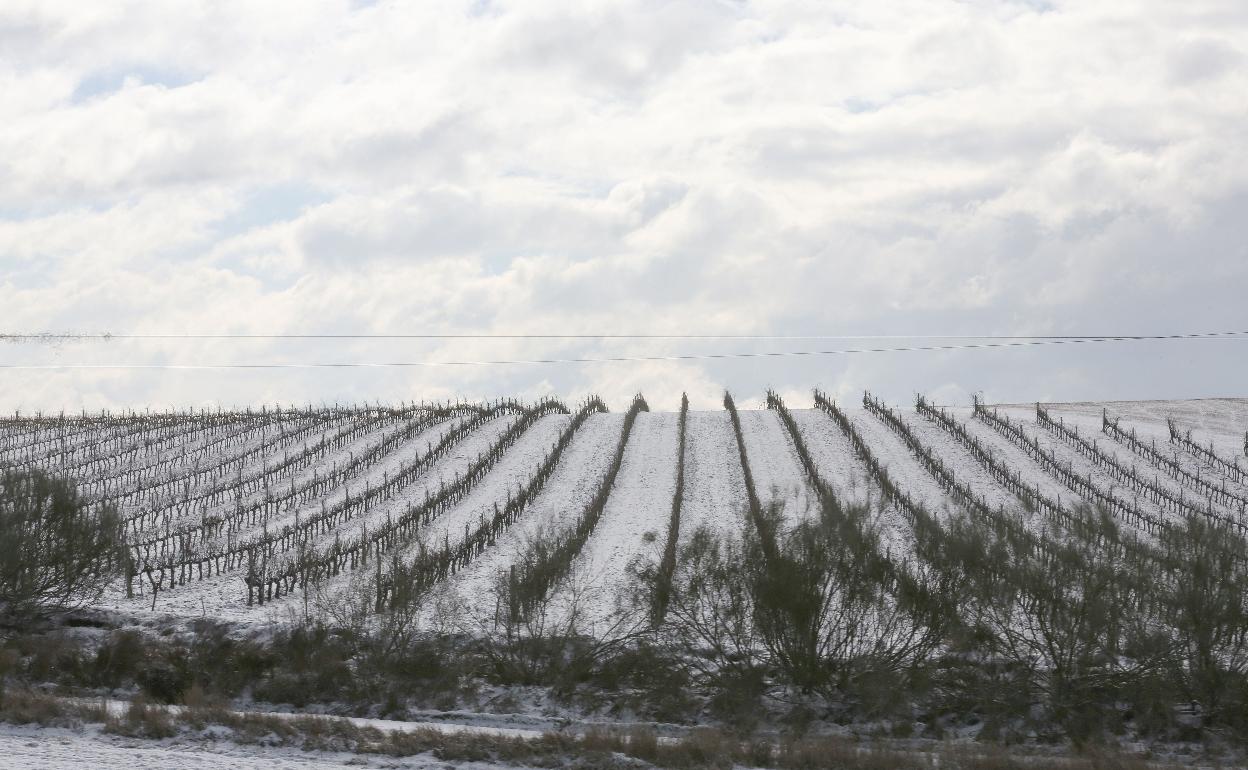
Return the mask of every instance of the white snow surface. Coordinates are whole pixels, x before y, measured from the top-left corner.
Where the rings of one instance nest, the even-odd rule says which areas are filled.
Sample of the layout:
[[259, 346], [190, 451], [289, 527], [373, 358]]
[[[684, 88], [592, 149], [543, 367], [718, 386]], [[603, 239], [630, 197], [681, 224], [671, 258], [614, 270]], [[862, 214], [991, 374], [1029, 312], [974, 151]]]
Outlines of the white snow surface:
[[[0, 770], [67, 770], [74, 767], [107, 770], [308, 770], [368, 767], [440, 769], [451, 765], [428, 754], [401, 758], [303, 750], [298, 748], [243, 745], [227, 740], [177, 738], [159, 741], [112, 736], [90, 728], [81, 730], [0, 725]], [[478, 762], [458, 762], [453, 766], [470, 770], [491, 770], [517, 766]]]
[[[1248, 458], [1244, 454], [1245, 433], [1248, 429], [1248, 400], [1230, 399], [1204, 399], [1188, 402], [1161, 401], [1144, 404], [1112, 402], [1104, 404], [1057, 404], [1046, 407], [1053, 419], [1062, 419], [1066, 425], [1078, 425], [1081, 434], [1099, 438], [1101, 448], [1113, 448], [1130, 462], [1139, 462], [1135, 453], [1102, 434], [1102, 406], [1111, 421], [1117, 419], [1119, 428], [1126, 433], [1134, 432], [1139, 440], [1151, 444], [1157, 451], [1177, 461], [1186, 470], [1218, 483], [1225, 481], [1228, 488], [1240, 495], [1248, 495], [1248, 484], [1233, 478], [1217, 465], [1171, 442], [1166, 420], [1171, 419], [1182, 432], [1191, 431], [1191, 440], [1205, 448], [1211, 447], [1217, 455], [1228, 462], [1235, 461], [1248, 472]], [[1187, 495], [1191, 497], [1190, 485], [1169, 479], [1163, 471], [1157, 476], [1174, 492], [1188, 487]]]
[[851, 443], [829, 415], [820, 409], [792, 409], [790, 413], [809, 452], [821, 480], [831, 486], [838, 498], [844, 502], [864, 504], [870, 501], [879, 499], [879, 492], [872, 487], [866, 467], [855, 454]]
[[659, 561], [666, 540], [674, 491], [678, 442], [678, 415], [674, 413], [643, 413], [638, 414], [629, 437], [621, 465], [605, 509], [565, 582], [551, 600], [557, 612], [575, 608], [578, 630], [592, 634], [600, 634], [636, 619], [619, 615], [629, 611], [630, 566], [637, 560]]
[[889, 476], [896, 485], [935, 513], [945, 504], [946, 497], [938, 482], [933, 478], [914, 455], [901, 437], [879, 418], [864, 408], [842, 408], [871, 451], [885, 468]]
[[526, 548], [534, 538], [570, 525], [592, 499], [605, 472], [619, 439], [623, 418], [622, 414], [592, 414], [575, 435], [545, 487], [516, 523], [505, 532], [499, 540], [467, 568], [455, 573], [434, 598], [433, 606], [455, 607], [458, 630], [473, 630], [491, 627], [497, 600], [496, 583], [501, 573], [523, 556]]
[[680, 530], [682, 544], [700, 526], [721, 534], [740, 533], [747, 505], [745, 485], [730, 417], [727, 412], [690, 412], [687, 417], [686, 436], [686, 465]]
[[1192, 439], [1202, 445], [1214, 444], [1215, 451], [1229, 460], [1238, 456], [1243, 465], [1245, 432], [1248, 432], [1248, 398], [1212, 398], [1185, 400], [1163, 400], [1136, 402], [1074, 402], [1045, 405], [1051, 414], [1066, 416], [1082, 415], [1092, 419], [1098, 431], [1102, 409], [1106, 410], [1111, 418], [1119, 417], [1129, 424], [1158, 437], [1158, 443], [1170, 441], [1166, 421], [1171, 418], [1182, 431], [1192, 430]]
[[811, 515], [818, 506], [818, 501], [806, 478], [791, 440], [778, 414], [773, 410], [739, 411], [749, 465], [751, 469], [757, 494], [763, 506], [778, 504], [782, 506], [782, 518], [786, 525], [792, 526]]
[[531, 478], [573, 417], [560, 414], [542, 417], [529, 427], [469, 494], [452, 509], [431, 523], [425, 541], [434, 546], [446, 539], [453, 545], [463, 540], [465, 524], [474, 529], [483, 516], [492, 516], [494, 504], [502, 505], [507, 498], [508, 492], [518, 490]]
[[1042, 466], [1028, 456], [1025, 452], [982, 421], [973, 417], [971, 409], [952, 408], [946, 410], [950, 415], [961, 422], [969, 434], [978, 440], [981, 445], [991, 450], [996, 458], [1007, 466], [1018, 471], [1031, 486], [1050, 499], [1065, 503], [1072, 502], [1072, 495], [1066, 486], [1043, 470]]

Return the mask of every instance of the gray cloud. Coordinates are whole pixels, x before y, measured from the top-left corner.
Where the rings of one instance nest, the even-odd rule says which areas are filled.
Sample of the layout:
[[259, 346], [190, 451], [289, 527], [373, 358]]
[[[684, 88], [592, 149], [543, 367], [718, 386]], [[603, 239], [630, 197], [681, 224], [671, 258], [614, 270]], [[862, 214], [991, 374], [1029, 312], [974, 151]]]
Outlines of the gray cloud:
[[1169, 64], [1171, 79], [1178, 84], [1187, 85], [1217, 78], [1227, 73], [1238, 64], [1242, 64], [1244, 57], [1242, 52], [1228, 44], [1214, 39], [1195, 39], [1177, 46], [1171, 54]]

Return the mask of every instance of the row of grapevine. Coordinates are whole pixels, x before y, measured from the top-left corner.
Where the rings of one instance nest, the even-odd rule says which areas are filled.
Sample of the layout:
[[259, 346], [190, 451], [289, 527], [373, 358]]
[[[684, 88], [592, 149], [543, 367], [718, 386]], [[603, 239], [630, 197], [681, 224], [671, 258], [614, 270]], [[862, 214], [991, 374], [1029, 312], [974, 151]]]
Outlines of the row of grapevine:
[[835, 501], [839, 507], [839, 503], [832, 488], [821, 476], [796, 423], [780, 395], [770, 389], [766, 392], [765, 403], [767, 408], [776, 412], [780, 419], [794, 448], [804, 472], [821, 502]]
[[[847, 415], [820, 391], [814, 392], [815, 406], [829, 415], [850, 442], [856, 455], [867, 468], [870, 476], [883, 493], [885, 500], [893, 504], [910, 525], [917, 558], [930, 565], [941, 565], [936, 569], [938, 581], [956, 580], [956, 573], [950, 572], [950, 568], [965, 560], [960, 569], [973, 569], [986, 574], [996, 574], [1005, 571], [1012, 557], [984, 558], [985, 554], [967, 554], [958, 549], [951, 550], [948, 546], [949, 538], [942, 524], [919, 502], [912, 497], [894, 481]], [[938, 587], [934, 593], [912, 575], [905, 564], [893, 569], [892, 574], [902, 582], [894, 583], [891, 590], [898, 596], [921, 591], [925, 602], [938, 605], [948, 599], [948, 589]]]
[[1093, 535], [1094, 530], [1087, 527], [1085, 522], [1066, 508], [1059, 499], [1050, 498], [1041, 492], [1038, 484], [1029, 485], [1023, 478], [1019, 470], [1011, 469], [998, 459], [993, 451], [968, 432], [963, 424], [947, 414], [943, 408], [937, 410], [930, 405], [923, 396], [919, 395], [916, 400], [916, 411], [947, 432], [976, 459], [984, 470], [996, 481], [1020, 499], [1026, 509], [1037, 512], [1051, 522], [1065, 530], [1074, 532], [1085, 538]]
[[724, 395], [723, 404], [729, 415], [735, 438], [746, 491], [750, 517], [759, 533], [765, 558], [774, 558], [776, 551], [776, 533], [763, 514], [761, 503], [757, 493], [749, 461], [740, 419], [733, 398], [727, 390]]
[[979, 399], [975, 397], [973, 415], [1021, 449], [1047, 472], [1080, 497], [1104, 508], [1134, 526], [1154, 535], [1160, 534], [1169, 527], [1164, 521], [1141, 510], [1137, 503], [1129, 503], [1111, 492], [1103, 491], [1091, 477], [1076, 473], [1071, 464], [1061, 462], [1055, 454], [1043, 448], [1038, 440], [1026, 434], [1022, 427], [1008, 417], [984, 406]]
[[569, 572], [576, 557], [592, 533], [601, 517], [621, 466], [630, 434], [638, 414], [650, 410], [643, 396], [637, 394], [625, 416], [620, 438], [610, 464], [600, 481], [594, 496], [578, 516], [574, 524], [555, 535], [551, 542], [540, 541], [518, 564], [512, 565], [507, 580], [508, 614], [513, 621], [527, 617], [545, 602], [554, 588]]
[[[141, 512], [177, 504], [177, 498], [172, 494], [158, 498], [159, 491], [181, 485], [184, 510], [189, 509], [192, 485], [196, 482], [222, 475], [232, 466], [241, 474], [247, 460], [257, 457], [265, 458], [268, 453], [295, 444], [316, 432], [343, 422], [358, 424], [362, 421], [389, 423], [403, 418], [403, 410], [387, 409], [361, 413], [329, 412], [310, 418], [304, 415], [282, 422], [267, 421], [253, 424], [240, 431], [228, 431], [216, 438], [212, 438], [213, 431], [206, 431], [199, 437], [207, 440], [199, 447], [185, 447], [179, 456], [163, 456], [157, 451], [155, 461], [143, 466], [133, 465], [117, 471], [118, 455], [105, 455], [86, 461], [90, 477], [84, 477], [81, 467], [73, 474], [81, 490], [88, 492], [90, 497], [118, 505], [123, 511], [141, 507]], [[203, 468], [199, 468], [199, 458], [212, 452], [235, 446], [246, 447], [242, 452]], [[253, 436], [258, 432], [263, 438], [275, 427], [279, 428], [277, 436], [262, 441], [259, 446], [255, 446]], [[188, 462], [193, 464], [188, 474], [180, 474], [177, 469]]]
[[[996, 543], [980, 542], [979, 546], [993, 548], [994, 554], [966, 550], [967, 542], [954, 530], [949, 531], [924, 508], [899, 489], [844, 413], [816, 390], [816, 405], [832, 416], [850, 440], [857, 454], [866, 464], [887, 498], [895, 502], [912, 525], [916, 552], [920, 559], [934, 567], [939, 588], [936, 594], [928, 594], [930, 601], [938, 603], [950, 599], [950, 588], [969, 575], [976, 574], [982, 579], [993, 581], [1006, 579], [1019, 562], [1033, 562], [1047, 569], [1081, 562], [1084, 558], [1082, 549], [1074, 544], [1034, 536], [1022, 529], [969, 494], [956, 495], [964, 505], [969, 503], [996, 530]], [[1144, 557], [1156, 557], [1156, 553], [1140, 547], [1137, 541], [1116, 540], [1113, 546], [1122, 552]], [[1103, 554], [1110, 545], [1103, 533], [1084, 537], [1084, 542], [1100, 546]], [[1158, 573], [1160, 579], [1174, 580], [1174, 572], [1169, 562], [1158, 559], [1155, 564], [1165, 569]], [[879, 402], [864, 396], [868, 410], [887, 409]]]
[[[816, 389], [815, 394], [815, 405], [830, 416], [842, 432], [849, 438], [857, 456], [868, 468], [873, 478], [887, 495], [895, 494], [891, 499], [900, 506], [906, 506], [906, 514], [912, 521], [920, 517], [926, 524], [919, 529], [929, 534], [940, 532], [940, 528], [922, 507], [899, 491], [844, 413]], [[822, 477], [796, 422], [780, 396], [769, 390], [766, 401], [767, 407], [776, 411], [797, 454], [801, 465], [824, 510], [840, 514], [844, 508], [831, 485]], [[910, 603], [932, 603], [929, 588], [916, 579], [903, 564], [899, 564], [887, 553], [881, 553], [878, 547], [873, 547], [861, 553], [864, 573], [877, 575], [894, 598], [903, 598]], [[870, 542], [863, 530], [856, 527], [851, 531], [854, 540], [859, 543]], [[843, 520], [853, 523], [854, 519], [841, 516]]]
[[[567, 414], [568, 408], [555, 399], [548, 399], [523, 411], [520, 419], [509, 427], [464, 473], [449, 484], [443, 481], [438, 490], [416, 506], [409, 504], [405, 512], [397, 518], [387, 517], [386, 523], [345, 543], [338, 536], [330, 547], [320, 552], [308, 546], [308, 531], [314, 526], [325, 532], [337, 532], [340, 522], [352, 516], [352, 507], [364, 512], [370, 505], [388, 497], [393, 489], [381, 487], [373, 488], [357, 499], [340, 504], [326, 514], [329, 520], [312, 523], [302, 531], [297, 526], [249, 547], [249, 566], [246, 581], [249, 605], [255, 597], [264, 602], [288, 594], [294, 590], [335, 576], [347, 569], [357, 569], [371, 558], [380, 559], [383, 554], [408, 543], [417, 532], [463, 499], [531, 425], [540, 417], [557, 412]], [[287, 553], [292, 550], [297, 552], [273, 566], [268, 563], [278, 552]]]
[[817, 389], [815, 395], [815, 405], [829, 415], [851, 442], [856, 454], [867, 467], [870, 475], [883, 492], [886, 499], [894, 504], [911, 526], [917, 556], [926, 563], [939, 566], [936, 570], [944, 575], [943, 580], [956, 579], [956, 572], [950, 573], [951, 566], [963, 571], [970, 570], [998, 577], [1010, 568], [1010, 561], [1036, 556], [1048, 562], [1063, 559], [1069, 552], [1069, 548], [1046, 540], [1042, 546], [1032, 538], [1015, 536], [999, 540], [998, 546], [1008, 546], [1012, 550], [998, 553], [995, 557], [985, 559], [985, 554], [966, 554], [956, 549], [951, 553], [948, 546], [950, 536], [943, 525], [922, 505], [896, 484], [846, 414]]
[[675, 485], [665, 547], [658, 569], [657, 586], [653, 611], [655, 624], [661, 621], [666, 609], [673, 574], [675, 569], [680, 533], [681, 514], [683, 505], [685, 482], [687, 431], [689, 404], [687, 394], [682, 393], [681, 407], [678, 422], [678, 441]]
[[[25, 416], [18, 410], [11, 416], [0, 417], [0, 430], [54, 430], [68, 426], [80, 426], [103, 425], [111, 427], [122, 427], [143, 424], [161, 424], [169, 421], [189, 418], [222, 417], [231, 419], [260, 414], [271, 411], [281, 412], [283, 407], [276, 405], [270, 410], [266, 404], [257, 410], [249, 406], [241, 410], [224, 410], [219, 406], [215, 409], [202, 408], [197, 411], [194, 407], [186, 411], [169, 409], [156, 412], [127, 409], [117, 412], [107, 409], [89, 413], [85, 409], [77, 415], [68, 415], [62, 410], [55, 415], [45, 414], [40, 410]], [[291, 406], [286, 411], [297, 411], [298, 407]]]
[[1099, 448], [1095, 440], [1090, 441], [1079, 435], [1077, 428], [1067, 428], [1062, 421], [1053, 420], [1043, 406], [1036, 403], [1037, 422], [1052, 434], [1060, 439], [1125, 486], [1165, 510], [1181, 515], [1191, 513], [1238, 526], [1244, 530], [1244, 524], [1214, 509], [1211, 499], [1207, 501], [1207, 507], [1202, 508], [1185, 497], [1181, 491], [1178, 496], [1161, 485], [1158, 480], [1144, 478], [1134, 466], [1127, 466], [1112, 455]]
[[[349, 414], [384, 408], [378, 405], [360, 404], [343, 405], [336, 403], [319, 407], [275, 406], [248, 407], [242, 410], [208, 409], [138, 413], [131, 411], [116, 413], [105, 410], [98, 413], [88, 413], [84, 410], [80, 415], [66, 415], [63, 411], [55, 416], [45, 416], [41, 413], [31, 416], [23, 416], [18, 413], [10, 417], [0, 417], [0, 452], [13, 441], [31, 440], [57, 442], [66, 437], [84, 437], [91, 441], [101, 438], [100, 431], [111, 431], [113, 436], [127, 432], [134, 433], [190, 422], [200, 425], [222, 425], [282, 421], [294, 417], [330, 413]], [[391, 408], [410, 411], [419, 405], [402, 402]]]
[[[188, 419], [172, 417], [157, 424], [133, 426], [109, 433], [88, 435], [88, 440], [71, 446], [68, 442], [55, 438], [23, 448], [21, 460], [38, 462], [48, 467], [72, 467], [75, 463], [137, 449], [151, 448], [154, 452], [167, 449], [187, 434], [200, 431], [228, 429], [233, 423], [228, 419], [209, 416]], [[283, 418], [279, 412], [259, 416], [260, 422], [276, 422]]]
[[[176, 448], [182, 451], [174, 457], [157, 459], [153, 464], [158, 469], [170, 467], [167, 463], [182, 463], [225, 447], [238, 447], [250, 442], [252, 435], [258, 432], [263, 435], [274, 426], [281, 426], [285, 432], [292, 425], [315, 423], [336, 424], [372, 415], [407, 415], [424, 408], [416, 404], [394, 407], [333, 408], [235, 412], [194, 412], [147, 426], [123, 426], [116, 428], [91, 426], [70, 431], [62, 425], [60, 436], [17, 446], [10, 444], [8, 451], [0, 451], [0, 464], [8, 458], [27, 466], [37, 464], [64, 475], [74, 475], [82, 482], [92, 482], [91, 474], [116, 478], [115, 470], [123, 467], [133, 473], [143, 469], [132, 464], [135, 457], [159, 456]], [[71, 432], [82, 440], [70, 447], [67, 438]]]
[[[177, 455], [153, 451], [155, 459], [145, 464], [121, 462], [119, 455], [106, 455], [92, 458], [72, 473], [83, 489], [90, 489], [95, 497], [107, 498], [126, 507], [144, 505], [151, 507], [164, 504], [157, 494], [163, 489], [179, 486], [189, 495], [188, 487], [215, 476], [224, 476], [232, 468], [237, 473], [250, 459], [261, 457], [342, 423], [357, 423], [362, 419], [387, 419], [381, 412], [356, 415], [342, 415], [329, 419], [298, 419], [280, 423], [264, 423], [213, 438], [209, 433], [203, 436], [207, 441], [200, 446], [186, 447]], [[200, 459], [236, 447], [244, 447], [241, 453], [223, 458], [206, 467], [199, 467]], [[259, 446], [253, 444], [258, 433], [261, 439]], [[276, 427], [277, 435], [266, 439]], [[189, 472], [181, 471], [189, 465]]]
[[[1194, 442], [1191, 438], [1191, 431], [1182, 432], [1171, 418], [1167, 418], [1167, 425], [1171, 442], [1186, 450], [1193, 455], [1209, 463], [1223, 472], [1239, 483], [1248, 485], [1248, 468], [1240, 466], [1238, 456], [1229, 461], [1216, 453], [1211, 442], [1207, 448]], [[1248, 457], [1248, 432], [1245, 432], [1243, 451]]]
[[[144, 573], [159, 588], [167, 574], [172, 586], [230, 571], [244, 564], [253, 564], [306, 544], [312, 538], [334, 532], [342, 523], [368, 511], [423, 475], [437, 461], [449, 454], [460, 441], [483, 423], [505, 412], [520, 409], [521, 417], [469, 469], [464, 479], [456, 479], [450, 488], [457, 488], [465, 478], [474, 483], [536, 419], [550, 413], [567, 411], [560, 401], [550, 399], [530, 408], [521, 408], [513, 401], [504, 402], [484, 411], [474, 420], [460, 425], [445, 434], [436, 446], [376, 486], [366, 485], [363, 493], [352, 497], [348, 486], [344, 499], [330, 507], [322, 497], [320, 513], [304, 518], [296, 513], [295, 520], [272, 532], [268, 530], [266, 518], [261, 535], [236, 543], [231, 537], [225, 545], [210, 542], [226, 526], [239, 526], [239, 515], [261, 516], [265, 510], [259, 507], [236, 511], [212, 521], [154, 540], [132, 545], [135, 574]], [[421, 514], [409, 504], [404, 518], [417, 519]], [[310, 496], [319, 496], [337, 483], [321, 489], [304, 489]], [[425, 507], [432, 506], [432, 499], [426, 492]]]
[[867, 392], [863, 392], [863, 404], [867, 411], [875, 416], [900, 437], [927, 472], [934, 478], [945, 492], [950, 495], [967, 510], [976, 514], [992, 525], [997, 536], [1010, 543], [1016, 552], [1029, 554], [1048, 549], [1050, 544], [1027, 529], [1019, 517], [1009, 514], [1002, 508], [994, 508], [964, 481], [958, 479], [953, 470], [916, 436], [910, 427], [892, 410]]
[[[331, 429], [338, 428], [335, 436], [348, 433], [362, 422], [375, 427], [382, 426], [407, 418], [407, 414], [386, 411], [345, 414], [308, 421], [299, 420], [284, 422], [276, 435], [267, 438], [268, 426], [260, 428], [261, 441], [257, 445], [249, 446], [254, 429], [239, 435], [222, 437], [204, 446], [187, 451], [179, 456], [161, 460], [154, 466], [130, 470], [108, 481], [130, 481], [133, 485], [130, 490], [113, 492], [113, 499], [124, 505], [144, 505], [146, 500], [153, 500], [161, 490], [181, 485], [187, 498], [191, 490], [205, 483], [214, 483], [232, 474], [238, 477], [252, 461], [260, 457], [262, 462], [270, 455], [302, 442], [304, 454], [308, 452], [307, 439], [319, 432], [321, 442], [325, 442]], [[246, 447], [240, 452], [227, 452], [208, 465], [200, 466], [200, 457], [216, 450], [228, 449], [237, 446]], [[146, 487], [143, 481], [151, 481]], [[159, 473], [163, 466], [165, 473]]]
[[[333, 437], [329, 437], [273, 468], [266, 466], [263, 473], [245, 477], [239, 476], [232, 484], [217, 486], [212, 493], [184, 499], [157, 509], [143, 510], [129, 516], [127, 523], [135, 519], [141, 523], [132, 527], [136, 535], [147, 528], [159, 517], [166, 532], [141, 543], [158, 542], [176, 537], [214, 537], [248, 526], [252, 526], [319, 497], [365, 471], [369, 463], [383, 453], [378, 451], [385, 438], [359, 455], [353, 454], [341, 466], [336, 459], [327, 473], [323, 475], [314, 470], [311, 478], [298, 483], [292, 478], [289, 487], [275, 493], [267, 481], [297, 464], [304, 467], [341, 449], [368, 432], [356, 425]], [[502, 413], [523, 411], [516, 402], [505, 402], [479, 413], [475, 418], [452, 431], [456, 440], [471, 430]], [[432, 412], [414, 423], [418, 433], [463, 411], [477, 411], [472, 407], [454, 407], [444, 411]], [[235, 510], [211, 515], [207, 513], [207, 506], [223, 502], [232, 494], [235, 501]], [[171, 522], [193, 517], [198, 503], [199, 522], [172, 529]], [[263, 498], [244, 506], [244, 497], [260, 491], [265, 493]], [[431, 448], [423, 456], [419, 455], [408, 466], [430, 459], [436, 448]]]
[[131, 491], [141, 488], [145, 481], [161, 485], [170, 485], [179, 481], [178, 472], [182, 467], [196, 465], [201, 457], [215, 455], [225, 448], [250, 444], [258, 435], [262, 444], [267, 444], [271, 433], [275, 431], [280, 435], [311, 431], [326, 422], [316, 418], [301, 418], [277, 422], [258, 423], [222, 430], [209, 429], [197, 432], [180, 443], [176, 454], [163, 449], [134, 449], [115, 454], [87, 457], [74, 465], [62, 467], [59, 472], [74, 476], [83, 485], [98, 489], [100, 493], [120, 498], [128, 487]]
[[71, 440], [83, 439], [91, 443], [140, 434], [146, 431], [157, 431], [191, 422], [198, 425], [219, 425], [249, 420], [253, 413], [195, 413], [193, 409], [188, 413], [163, 413], [159, 416], [146, 419], [129, 420], [118, 417], [90, 417], [20, 418], [17, 423], [10, 417], [6, 428], [0, 435], [0, 452], [65, 444]]
[[[238, 505], [244, 497], [264, 491], [267, 499], [271, 499], [273, 486], [284, 477], [291, 476], [290, 497], [297, 493], [297, 485], [292, 475], [313, 465], [334, 453], [375, 432], [404, 419], [399, 414], [379, 416], [349, 425], [332, 435], [323, 435], [318, 442], [310, 446], [305, 443], [301, 451], [292, 454], [284, 453], [281, 460], [269, 466], [267, 457], [262, 459], [261, 468], [244, 477], [243, 466], [238, 466], [238, 475], [231, 479], [214, 481], [207, 489], [193, 489], [185, 484], [182, 498], [167, 497], [159, 506], [142, 509], [128, 517], [135, 520], [170, 512], [193, 513], [196, 507], [204, 508], [224, 502], [233, 497]], [[420, 419], [409, 421], [400, 429], [382, 437], [358, 455], [352, 451], [348, 460], [341, 468], [335, 460], [327, 481], [330, 486], [342, 479], [350, 478], [371, 461], [435, 424], [449, 418], [457, 409], [424, 410]], [[165, 515], [166, 522], [175, 516]]]
[[1215, 484], [1209, 479], [1201, 476], [1198, 469], [1196, 473], [1190, 472], [1179, 463], [1177, 457], [1168, 457], [1156, 449], [1155, 442], [1145, 443], [1138, 439], [1134, 427], [1130, 432], [1119, 429], [1119, 419], [1110, 419], [1106, 410], [1102, 415], [1102, 431], [1116, 441], [1124, 445], [1136, 454], [1162, 469], [1172, 478], [1201, 492], [1211, 500], [1228, 507], [1239, 507], [1242, 516], [1248, 506], [1248, 497], [1228, 488], [1225, 477], [1220, 478], [1220, 484]]
[[[238, 424], [203, 425], [196, 421], [161, 427], [159, 437], [152, 438], [149, 433], [143, 441], [131, 436], [120, 436], [105, 429], [86, 430], [79, 438], [72, 441], [66, 438], [44, 440], [12, 446], [0, 454], [0, 464], [7, 466], [38, 466], [63, 475], [80, 474], [86, 469], [94, 468], [115, 457], [120, 458], [111, 464], [117, 465], [127, 457], [146, 457], [164, 450], [158, 444], [167, 440], [176, 443], [190, 436], [238, 430]], [[246, 429], [269, 423], [249, 423], [241, 427]]]
[[1177, 563], [1174, 538], [1163, 537], [1155, 544], [1144, 541], [1131, 530], [1116, 530], [1110, 539], [1104, 525], [1066, 508], [1059, 501], [1043, 495], [1038, 486], [1027, 486], [1018, 470], [1012, 471], [997, 459], [994, 452], [967, 431], [964, 425], [947, 414], [944, 409], [936, 410], [920, 395], [916, 406], [919, 412], [949, 433], [980, 462], [981, 466], [997, 480], [1017, 495], [1029, 510], [1037, 511], [1052, 523], [1103, 552], [1118, 551], [1130, 552], [1151, 562], [1169, 574], [1173, 572]]
[[502, 506], [495, 502], [492, 515], [487, 518], [483, 513], [476, 529], [465, 532], [465, 536], [454, 545], [444, 541], [443, 546], [437, 549], [422, 547], [411, 564], [398, 566], [376, 584], [376, 606], [378, 611], [387, 606], [391, 607], [412, 597], [419, 597], [435, 584], [469, 565], [488, 548], [494, 545], [500, 535], [516, 522], [537, 498], [556, 469], [565, 451], [579, 430], [592, 414], [608, 412], [605, 403], [595, 396], [588, 399], [576, 412], [572, 420], [562, 431], [530, 479], [513, 494], [509, 490]]
[[866, 466], [870, 476], [880, 488], [886, 500], [894, 504], [915, 530], [916, 538], [930, 539], [930, 535], [939, 530], [939, 525], [927, 510], [894, 482], [847, 415], [820, 391], [816, 390], [814, 394], [815, 406], [830, 416], [850, 442], [855, 454]]

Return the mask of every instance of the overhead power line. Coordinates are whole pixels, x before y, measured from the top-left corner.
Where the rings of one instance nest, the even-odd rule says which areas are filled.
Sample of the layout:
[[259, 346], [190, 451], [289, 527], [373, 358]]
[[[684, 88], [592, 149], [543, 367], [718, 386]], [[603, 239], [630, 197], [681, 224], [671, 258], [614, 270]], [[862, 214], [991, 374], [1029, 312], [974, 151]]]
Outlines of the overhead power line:
[[1086, 334], [1074, 335], [938, 335], [934, 334], [840, 335], [813, 334], [805, 335], [763, 334], [605, 334], [451, 333], [395, 334], [385, 333], [312, 334], [294, 333], [241, 334], [187, 334], [177, 333], [143, 334], [49, 332], [18, 332], [0, 333], [0, 341], [17, 342], [107, 341], [116, 340], [495, 340], [523, 340], [527, 339], [568, 340], [790, 340], [797, 341], [814, 340], [1071, 340], [1110, 339], [1124, 341], [1247, 335], [1248, 331], [1231, 331], [1165, 335]]
[[84, 363], [24, 364], [0, 364], [0, 369], [25, 370], [117, 369], [206, 370], [259, 369], [403, 368], [508, 365], [571, 364], [682, 361], [800, 357], [864, 354], [1019, 348], [1072, 344], [1106, 344], [1145, 341], [1171, 341], [1209, 339], [1248, 339], [1247, 331], [1162, 335], [1143, 335], [1088, 337], [1030, 338], [1021, 340], [914, 346], [848, 348], [806, 351], [782, 351], [586, 357], [449, 361], [266, 363], [179, 364]]

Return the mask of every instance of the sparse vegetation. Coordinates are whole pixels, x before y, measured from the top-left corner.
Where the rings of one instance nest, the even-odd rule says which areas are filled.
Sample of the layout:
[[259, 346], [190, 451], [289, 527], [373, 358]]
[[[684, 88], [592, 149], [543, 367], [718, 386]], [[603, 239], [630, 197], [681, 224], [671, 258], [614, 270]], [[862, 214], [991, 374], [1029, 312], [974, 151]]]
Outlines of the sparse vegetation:
[[560, 768], [614, 768], [649, 767], [694, 770], [725, 770], [739, 766], [793, 770], [1136, 770], [1166, 770], [1183, 766], [1105, 749], [1074, 756], [1011, 755], [990, 747], [932, 742], [915, 747], [893, 746], [830, 736], [790, 736], [749, 739], [710, 728], [693, 729], [677, 737], [661, 738], [651, 728], [595, 728], [579, 733], [548, 732], [535, 737], [515, 737], [476, 732], [445, 732], [429, 728], [383, 730], [336, 717], [264, 714], [232, 711], [211, 704], [195, 704], [172, 710], [134, 699], [121, 715], [96, 704], [76, 702], [25, 691], [0, 706], [0, 721], [48, 726], [101, 725], [104, 732], [133, 738], [166, 739], [184, 735], [188, 743], [209, 727], [215, 740], [227, 739], [239, 745], [294, 746], [305, 751], [326, 751], [393, 757], [428, 755], [449, 763], [473, 761]]

